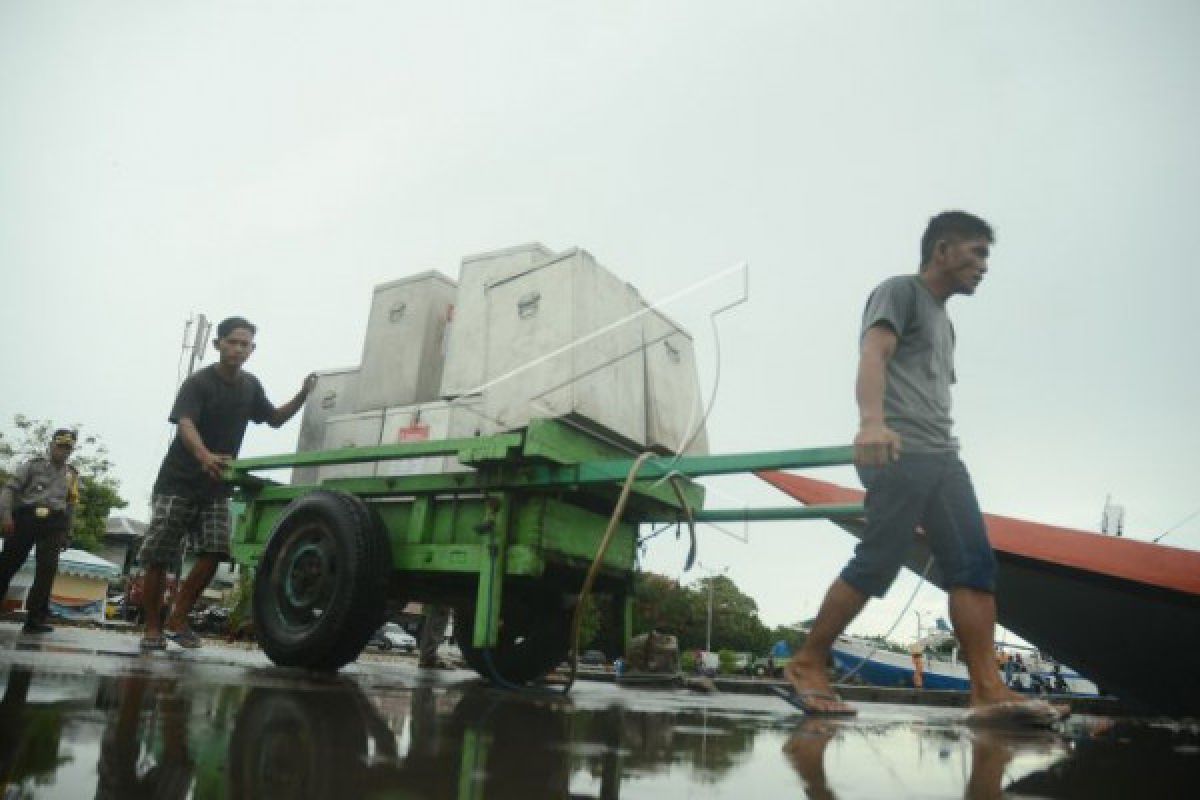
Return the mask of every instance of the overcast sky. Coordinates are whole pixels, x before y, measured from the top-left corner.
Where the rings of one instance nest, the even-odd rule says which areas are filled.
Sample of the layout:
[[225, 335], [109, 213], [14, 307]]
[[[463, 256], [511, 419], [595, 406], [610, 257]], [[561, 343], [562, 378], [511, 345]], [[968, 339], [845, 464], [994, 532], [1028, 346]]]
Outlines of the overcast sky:
[[[250, 368], [282, 404], [309, 370], [358, 364], [372, 285], [433, 268], [455, 278], [462, 255], [532, 241], [584, 248], [650, 298], [661, 298], [743, 260], [749, 264], [750, 301], [721, 317], [721, 379], [708, 430], [713, 450], [726, 452], [849, 443], [858, 420], [852, 393], [858, 320], [866, 293], [884, 277], [916, 270], [919, 234], [933, 212], [964, 207], [992, 221], [998, 237], [988, 277], [975, 297], [950, 301], [958, 336], [955, 415], [964, 453], [987, 511], [1095, 530], [1108, 492], [1127, 507], [1128, 535], [1151, 539], [1200, 508], [1200, 374], [1194, 318], [1199, 287], [1193, 217], [1200, 208], [1200, 6], [1194, 2], [632, 2], [628, 3], [0, 2], [0, 321], [5, 335], [0, 420], [19, 412], [82, 425], [109, 443], [133, 516], [143, 518], [165, 445], [183, 327], [190, 314], [246, 315], [261, 327]], [[710, 529], [702, 532], [700, 560], [731, 575], [773, 625], [811, 616], [853, 541], [827, 522], [760, 524], [743, 544]], [[717, 359], [705, 316], [723, 289], [718, 286], [668, 309], [696, 332], [700, 374], [711, 385]], [[855, 631], [881, 632], [895, 621], [914, 582], [908, 576], [860, 618]], [[299, 420], [278, 431], [255, 427], [243, 455], [293, 450]], [[744, 480], [721, 485], [720, 504], [787, 502], [775, 491]], [[686, 548], [663, 536], [650, 550], [647, 567], [679, 576]], [[1200, 518], [1167, 537], [1177, 547], [1200, 548]], [[940, 610], [938, 593], [924, 590], [914, 608]], [[855, 486], [848, 470], [820, 474]]]

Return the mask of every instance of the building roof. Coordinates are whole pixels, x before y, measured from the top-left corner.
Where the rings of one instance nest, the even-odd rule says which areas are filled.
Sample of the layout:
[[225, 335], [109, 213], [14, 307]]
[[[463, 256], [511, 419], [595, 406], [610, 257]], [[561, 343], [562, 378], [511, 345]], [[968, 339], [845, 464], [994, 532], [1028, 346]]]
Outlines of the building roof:
[[115, 536], [142, 537], [148, 527], [146, 523], [128, 517], [117, 515], [112, 515], [105, 520], [105, 536]]
[[59, 571], [68, 574], [105, 579], [116, 579], [121, 573], [120, 567], [105, 559], [83, 550], [75, 549], [69, 549], [60, 554]]
[[[112, 580], [120, 576], [121, 570], [117, 565], [105, 559], [82, 550], [71, 548], [61, 553], [59, 557], [58, 573], [102, 580]], [[22, 571], [34, 572], [36, 564], [35, 556], [32, 551], [21, 568]]]

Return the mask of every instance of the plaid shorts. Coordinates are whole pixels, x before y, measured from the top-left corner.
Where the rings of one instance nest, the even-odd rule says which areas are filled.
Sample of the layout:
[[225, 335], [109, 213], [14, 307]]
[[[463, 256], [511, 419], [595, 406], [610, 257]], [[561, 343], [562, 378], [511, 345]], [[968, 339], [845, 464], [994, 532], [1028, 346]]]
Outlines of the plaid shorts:
[[212, 498], [201, 500], [180, 496], [155, 494], [152, 501], [152, 518], [139, 553], [139, 560], [145, 566], [154, 565], [171, 566], [179, 562], [185, 537], [193, 554], [217, 554], [227, 558], [229, 554], [231, 532], [229, 506], [227, 498]]

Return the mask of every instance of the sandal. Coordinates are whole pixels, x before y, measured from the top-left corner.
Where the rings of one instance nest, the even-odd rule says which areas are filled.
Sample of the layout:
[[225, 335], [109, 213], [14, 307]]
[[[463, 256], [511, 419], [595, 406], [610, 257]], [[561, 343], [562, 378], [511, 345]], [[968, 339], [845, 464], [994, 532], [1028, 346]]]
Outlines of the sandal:
[[185, 628], [179, 631], [175, 631], [165, 630], [164, 634], [166, 638], [187, 649], [196, 649], [203, 646], [199, 637], [189, 628]]
[[[809, 716], [853, 716], [857, 714], [856, 710], [844, 702], [840, 696], [835, 693], [812, 689], [806, 689], [797, 691], [789, 687], [771, 686], [770, 690], [796, 708]], [[828, 705], [836, 704], [836, 707], [821, 708], [811, 703], [814, 698]]]

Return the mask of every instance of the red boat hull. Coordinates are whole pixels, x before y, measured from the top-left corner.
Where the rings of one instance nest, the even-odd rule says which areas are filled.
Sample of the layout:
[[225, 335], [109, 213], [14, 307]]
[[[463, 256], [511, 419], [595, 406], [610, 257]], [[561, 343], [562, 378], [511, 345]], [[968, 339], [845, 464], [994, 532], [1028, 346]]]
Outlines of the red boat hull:
[[[1163, 713], [1178, 715], [1200, 715], [1200, 552], [993, 515], [985, 514], [989, 536], [998, 560], [997, 610], [1000, 623], [1124, 701]], [[813, 479], [779, 472], [763, 472], [760, 477], [805, 504], [841, 504], [862, 502], [864, 492]], [[930, 552], [919, 530], [905, 564], [911, 569], [922, 572]], [[856, 536], [862, 531], [862, 520], [844, 520], [837, 523]], [[928, 580], [941, 587], [941, 579], [934, 568]]]

